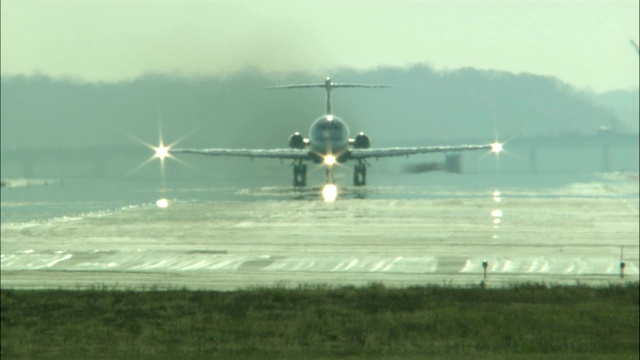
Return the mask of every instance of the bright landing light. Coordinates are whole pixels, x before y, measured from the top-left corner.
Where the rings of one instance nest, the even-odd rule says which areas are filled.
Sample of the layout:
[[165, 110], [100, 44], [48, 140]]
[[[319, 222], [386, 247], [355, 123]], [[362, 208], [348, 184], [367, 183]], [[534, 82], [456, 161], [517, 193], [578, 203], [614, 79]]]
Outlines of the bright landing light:
[[165, 198], [157, 200], [156, 205], [160, 208], [167, 208], [169, 204], [169, 201], [166, 199]]
[[160, 159], [163, 160], [168, 156], [169, 156], [169, 147], [166, 147], [162, 145], [159, 146], [154, 148], [155, 152], [155, 157]]
[[491, 144], [491, 151], [494, 153], [498, 153], [502, 152], [503, 148], [503, 144], [498, 142], [494, 142], [496, 143]]
[[327, 165], [334, 165], [336, 163], [336, 159], [335, 156], [331, 155], [328, 155], [324, 157], [324, 164]]
[[328, 184], [324, 186], [322, 193], [325, 202], [334, 202], [337, 196], [337, 189], [336, 185], [332, 184]]

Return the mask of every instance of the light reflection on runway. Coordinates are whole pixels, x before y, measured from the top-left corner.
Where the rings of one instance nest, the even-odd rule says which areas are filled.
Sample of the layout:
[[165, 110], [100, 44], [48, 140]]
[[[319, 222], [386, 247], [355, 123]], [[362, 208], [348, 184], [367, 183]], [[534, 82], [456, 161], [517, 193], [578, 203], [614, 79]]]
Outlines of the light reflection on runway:
[[[575, 282], [601, 284], [623, 281], [638, 281], [638, 226], [637, 201], [612, 198], [546, 198], [508, 197], [496, 190], [484, 197], [441, 199], [344, 199], [331, 203], [314, 200], [288, 200], [187, 202], [171, 201], [169, 206], [145, 205], [44, 222], [2, 224], [2, 287], [83, 287], [104, 284], [125, 287], [148, 286], [183, 287], [226, 290], [251, 286], [290, 283], [360, 284], [379, 281], [391, 286], [445, 282], [458, 285], [479, 284], [483, 279], [483, 261], [487, 262], [487, 282], [491, 287], [522, 281], [557, 283]], [[624, 280], [620, 276], [621, 246], [625, 254]]]

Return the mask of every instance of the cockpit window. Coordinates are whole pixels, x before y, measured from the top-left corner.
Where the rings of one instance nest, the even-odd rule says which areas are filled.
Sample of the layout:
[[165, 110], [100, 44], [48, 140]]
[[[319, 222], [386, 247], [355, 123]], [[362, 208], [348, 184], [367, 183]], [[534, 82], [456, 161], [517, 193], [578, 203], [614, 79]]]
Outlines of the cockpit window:
[[311, 130], [311, 141], [317, 142], [331, 140], [331, 141], [340, 142], [347, 141], [349, 136], [349, 130], [347, 124], [339, 118], [332, 115], [326, 115], [319, 118], [313, 123]]
[[328, 123], [319, 124], [318, 129], [321, 130], [338, 130], [342, 129], [342, 125], [340, 123], [336, 122], [326, 122]]

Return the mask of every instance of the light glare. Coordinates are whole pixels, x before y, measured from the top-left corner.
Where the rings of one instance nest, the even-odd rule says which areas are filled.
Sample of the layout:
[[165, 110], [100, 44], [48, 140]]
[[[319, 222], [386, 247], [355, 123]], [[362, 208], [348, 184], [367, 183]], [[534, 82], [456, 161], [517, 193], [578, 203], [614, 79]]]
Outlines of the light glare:
[[499, 153], [503, 151], [503, 144], [498, 142], [494, 142], [496, 143], [491, 144], [491, 151], [494, 153]]
[[492, 195], [494, 202], [501, 202], [501, 193], [497, 190], [493, 192]]
[[169, 204], [169, 201], [166, 199], [165, 198], [157, 200], [156, 205], [160, 208], [167, 208]]
[[155, 149], [155, 157], [160, 159], [163, 160], [168, 156], [169, 156], [169, 147], [166, 147], [162, 145], [158, 146], [160, 147], [153, 148]]
[[334, 202], [337, 196], [337, 189], [336, 185], [332, 184], [328, 184], [324, 186], [322, 193], [325, 202]]
[[335, 164], [336, 163], [336, 159], [335, 156], [331, 155], [328, 155], [324, 157], [324, 164], [330, 166]]

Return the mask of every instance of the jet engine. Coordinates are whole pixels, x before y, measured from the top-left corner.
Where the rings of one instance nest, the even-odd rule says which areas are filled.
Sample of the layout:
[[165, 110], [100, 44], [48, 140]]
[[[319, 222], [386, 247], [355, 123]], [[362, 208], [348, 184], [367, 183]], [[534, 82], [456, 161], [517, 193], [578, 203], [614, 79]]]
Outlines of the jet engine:
[[350, 141], [354, 148], [359, 149], [369, 148], [370, 146], [370, 138], [362, 132], [359, 132], [354, 139], [350, 139]]
[[309, 140], [304, 138], [299, 132], [296, 132], [290, 136], [289, 139], [289, 145], [291, 148], [298, 149], [304, 149], [305, 147], [309, 142]]

